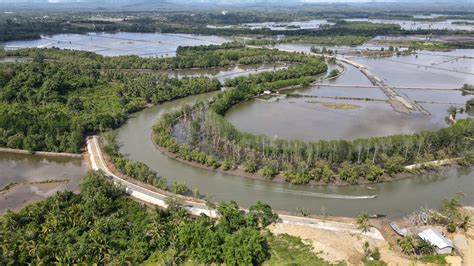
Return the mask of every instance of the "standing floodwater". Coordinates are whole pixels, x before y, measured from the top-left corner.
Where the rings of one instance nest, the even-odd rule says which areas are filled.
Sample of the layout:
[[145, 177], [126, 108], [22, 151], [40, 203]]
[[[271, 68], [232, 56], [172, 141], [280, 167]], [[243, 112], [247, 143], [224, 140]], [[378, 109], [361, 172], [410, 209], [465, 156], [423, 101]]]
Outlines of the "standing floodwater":
[[113, 33], [65, 34], [59, 34], [51, 36], [44, 36], [40, 39], [36, 40], [30, 40], [12, 41], [4, 43], [5, 49], [32, 48], [30, 47], [47, 48], [55, 47], [63, 49], [70, 49], [88, 51], [108, 56], [131, 55], [135, 55], [149, 57], [153, 56], [162, 57], [174, 56], [178, 46], [189, 46], [221, 44], [230, 40], [228, 39], [216, 36], [195, 35], [187, 34], [139, 33], [125, 32]]
[[11, 188], [0, 193], [0, 215], [7, 209], [19, 209], [31, 203], [53, 195], [58, 191], [69, 190], [78, 191], [80, 183], [87, 170], [84, 162], [81, 158], [59, 157], [54, 157], [35, 155], [0, 152], [0, 188], [4, 188], [10, 184]]

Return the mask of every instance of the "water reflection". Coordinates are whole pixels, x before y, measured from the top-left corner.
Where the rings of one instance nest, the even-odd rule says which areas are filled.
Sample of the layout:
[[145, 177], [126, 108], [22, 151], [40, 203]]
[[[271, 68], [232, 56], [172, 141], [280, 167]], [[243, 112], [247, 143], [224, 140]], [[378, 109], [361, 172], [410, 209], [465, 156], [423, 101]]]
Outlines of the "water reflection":
[[[463, 203], [474, 204], [474, 173], [470, 170], [448, 169], [439, 174], [439, 178], [421, 176], [416, 178], [400, 180], [393, 182], [370, 185], [370, 190], [366, 185], [342, 187], [329, 187], [303, 186], [279, 183], [270, 183], [206, 170], [193, 167], [172, 159], [157, 150], [154, 146], [150, 137], [152, 124], [164, 113], [174, 109], [185, 103], [193, 102], [210, 96], [209, 94], [191, 97], [149, 108], [136, 114], [122, 127], [117, 130], [121, 152], [126, 154], [131, 159], [137, 160], [147, 164], [161, 175], [167, 177], [169, 183], [179, 180], [185, 182], [190, 188], [199, 187], [201, 192], [216, 201], [236, 200], [242, 206], [247, 207], [259, 200], [267, 202], [276, 209], [291, 211], [295, 212], [297, 207], [304, 207], [314, 213], [320, 213], [322, 208], [326, 209], [326, 214], [354, 216], [363, 211], [367, 211], [371, 213], [385, 213], [392, 217], [399, 217], [415, 210], [423, 206], [437, 207], [442, 198], [451, 196], [460, 191], [464, 191], [467, 195]], [[331, 194], [355, 196], [361, 196], [375, 194], [379, 195], [374, 199], [353, 199], [323, 198], [320, 194]]]
[[[77, 191], [80, 183], [87, 169], [83, 160], [78, 158], [54, 157], [25, 154], [19, 154], [0, 152], [0, 188], [14, 182], [19, 184], [9, 190], [0, 194], [0, 215], [7, 209], [18, 209], [31, 203], [53, 195], [58, 191], [69, 190]], [[67, 180], [67, 182], [41, 183], [47, 180]]]
[[5, 49], [14, 49], [32, 47], [45, 48], [56, 47], [64, 49], [69, 49], [89, 51], [108, 56], [131, 55], [135, 55], [147, 57], [155, 56], [162, 57], [174, 56], [178, 46], [193, 46], [200, 45], [221, 44], [230, 40], [228, 39], [216, 36], [181, 34], [143, 33], [121, 32], [117, 33], [99, 33], [77, 34], [59, 34], [51, 36], [43, 36], [38, 40], [26, 40], [12, 41], [4, 43]]

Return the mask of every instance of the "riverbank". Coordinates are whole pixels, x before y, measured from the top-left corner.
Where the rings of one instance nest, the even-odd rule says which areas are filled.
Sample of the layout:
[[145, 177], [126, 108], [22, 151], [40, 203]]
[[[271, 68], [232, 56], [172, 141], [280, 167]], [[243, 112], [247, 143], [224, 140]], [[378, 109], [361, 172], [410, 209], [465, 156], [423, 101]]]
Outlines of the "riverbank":
[[18, 149], [4, 148], [0, 148], [0, 152], [4, 152], [20, 154], [26, 154], [37, 155], [46, 156], [65, 157], [78, 158], [82, 158], [83, 156], [82, 154], [78, 154], [61, 152], [53, 152], [35, 151], [31, 151]]
[[[206, 201], [204, 200], [192, 197], [176, 194], [165, 190], [159, 189], [149, 184], [144, 183], [137, 180], [122, 173], [117, 169], [113, 163], [111, 158], [105, 153], [101, 152], [101, 156], [104, 161], [104, 165], [111, 173], [120, 178], [136, 185], [147, 189], [148, 190], [165, 195], [166, 196], [173, 197], [182, 200], [186, 201], [190, 201], [201, 204], [206, 204]], [[89, 154], [88, 159], [90, 160], [89, 164], [91, 165], [92, 169], [97, 168], [97, 164], [93, 162], [94, 159], [89, 150], [90, 149], [88, 146], [88, 152]], [[99, 148], [102, 152], [103, 148], [103, 145], [101, 141], [98, 141]]]
[[[391, 182], [415, 177], [420, 172], [410, 172], [415, 170], [428, 172], [432, 172], [437, 170], [423, 170], [422, 168], [427, 166], [444, 167], [455, 167], [457, 164], [456, 160], [460, 158], [455, 158], [453, 159], [445, 159], [403, 166], [408, 172], [404, 172], [398, 173], [392, 177], [385, 174], [381, 177], [382, 179], [376, 182], [372, 182], [364, 179], [355, 184], [344, 182], [339, 179], [337, 181], [339, 182], [326, 183], [322, 181], [316, 181], [312, 180], [307, 184], [295, 184], [293, 185], [310, 186], [332, 186], [336, 187], [347, 186], [368, 185], [386, 182]], [[220, 173], [233, 175], [251, 179], [274, 183], [290, 183], [283, 180], [283, 174], [277, 174], [274, 178], [270, 179], [266, 178], [258, 172], [254, 173], [250, 173], [238, 168], [236, 169], [225, 170], [204, 165], [200, 163], [183, 159], [178, 157], [177, 154], [171, 152], [164, 147], [157, 144], [153, 139], [153, 131], [150, 136], [152, 142], [155, 148], [167, 156], [172, 159], [190, 166], [215, 172]]]
[[[88, 142], [88, 153], [90, 153], [91, 163], [93, 170], [101, 170], [115, 182], [124, 186], [126, 193], [139, 200], [144, 202], [162, 207], [167, 209], [166, 198], [167, 196], [183, 200], [183, 207], [195, 215], [205, 214], [212, 218], [218, 218], [218, 213], [207, 205], [204, 201], [171, 193], [154, 188], [149, 188], [148, 185], [126, 176], [119, 172], [111, 162], [107, 162], [104, 158], [100, 144], [97, 137], [92, 137]], [[377, 228], [372, 227], [366, 232], [362, 232], [357, 226], [354, 219], [346, 217], [332, 217], [323, 216], [323, 218], [315, 218], [320, 216], [299, 216], [283, 211], [275, 211], [280, 215], [280, 219], [283, 224], [294, 224], [338, 232], [346, 232], [352, 234], [360, 234], [378, 240], [384, 240], [383, 236]], [[109, 166], [112, 167], [117, 174], [113, 173]], [[248, 211], [244, 208], [240, 208], [244, 211]]]

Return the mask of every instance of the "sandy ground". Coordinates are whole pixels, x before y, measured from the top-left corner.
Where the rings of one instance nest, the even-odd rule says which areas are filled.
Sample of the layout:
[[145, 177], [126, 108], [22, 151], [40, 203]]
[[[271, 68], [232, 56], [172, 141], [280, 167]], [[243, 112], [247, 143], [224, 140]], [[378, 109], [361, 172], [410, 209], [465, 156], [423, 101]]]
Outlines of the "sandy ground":
[[[474, 229], [471, 227], [466, 233], [465, 235], [467, 238], [469, 244], [467, 248], [463, 250], [459, 250], [459, 251], [463, 256], [462, 266], [463, 265], [470, 266], [474, 265]], [[474, 218], [471, 214], [471, 219]]]
[[379, 247], [383, 260], [391, 265], [409, 265], [410, 261], [402, 257], [390, 250], [388, 242], [376, 240], [371, 238], [356, 234], [352, 234], [344, 232], [337, 232], [296, 225], [279, 223], [270, 226], [270, 230], [275, 234], [281, 234], [286, 233], [291, 235], [300, 237], [312, 245], [315, 252], [319, 254], [319, 256], [327, 261], [332, 262], [344, 261], [351, 265], [359, 265], [360, 261], [363, 256], [363, 250], [362, 246], [365, 241], [369, 242], [371, 247]]
[[[389, 242], [373, 239], [365, 236], [343, 232], [337, 232], [313, 228], [305, 226], [279, 223], [270, 226], [269, 229], [275, 234], [281, 234], [285, 233], [291, 235], [300, 237], [313, 246], [313, 250], [322, 258], [327, 261], [335, 263], [343, 261], [350, 265], [359, 265], [363, 255], [363, 250], [362, 246], [365, 241], [369, 242], [371, 248], [378, 247], [381, 254], [381, 259], [391, 266], [418, 265], [430, 265], [413, 261], [408, 258], [404, 257], [397, 252], [391, 249]], [[445, 258], [449, 265], [458, 266], [469, 266], [474, 265], [474, 229], [470, 229], [466, 234], [469, 241], [469, 247], [465, 250], [459, 251], [463, 257], [463, 259], [455, 253]]]

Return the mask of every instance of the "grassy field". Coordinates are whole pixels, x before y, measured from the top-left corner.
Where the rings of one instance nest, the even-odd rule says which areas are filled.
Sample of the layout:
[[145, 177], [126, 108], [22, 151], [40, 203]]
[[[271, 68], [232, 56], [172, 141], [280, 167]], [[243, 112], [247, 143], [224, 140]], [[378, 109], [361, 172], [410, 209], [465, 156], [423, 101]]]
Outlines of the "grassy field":
[[273, 235], [267, 237], [269, 245], [270, 259], [265, 261], [263, 265], [331, 265], [331, 264], [318, 257], [317, 254], [312, 251], [311, 245], [305, 244], [300, 238], [288, 235], [289, 234], [282, 234], [277, 236]]

